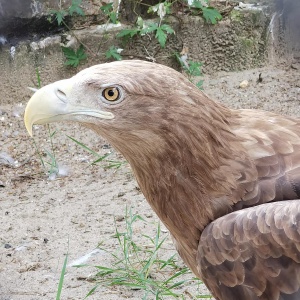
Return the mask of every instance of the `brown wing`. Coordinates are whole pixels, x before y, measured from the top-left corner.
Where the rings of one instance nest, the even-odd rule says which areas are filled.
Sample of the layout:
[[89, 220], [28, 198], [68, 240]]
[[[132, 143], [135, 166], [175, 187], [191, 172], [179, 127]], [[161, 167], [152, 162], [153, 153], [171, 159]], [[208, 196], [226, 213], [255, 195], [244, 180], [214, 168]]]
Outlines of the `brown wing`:
[[300, 200], [295, 200], [264, 204], [234, 212], [218, 219], [206, 227], [202, 234], [198, 249], [197, 260], [199, 271], [204, 282], [218, 300], [251, 300], [255, 299], [274, 300], [285, 300], [300, 299]]
[[232, 210], [237, 210], [242, 208], [272, 201], [292, 200], [300, 198], [300, 125], [299, 120], [285, 117], [271, 113], [249, 110], [243, 110], [239, 112], [239, 120], [236, 127], [233, 126], [234, 133], [244, 139], [242, 142], [250, 158], [253, 162], [256, 168], [256, 174], [252, 173], [251, 176], [247, 176], [248, 169], [242, 170], [242, 175], [238, 182], [243, 185], [247, 193], [242, 197], [241, 201], [236, 203]]

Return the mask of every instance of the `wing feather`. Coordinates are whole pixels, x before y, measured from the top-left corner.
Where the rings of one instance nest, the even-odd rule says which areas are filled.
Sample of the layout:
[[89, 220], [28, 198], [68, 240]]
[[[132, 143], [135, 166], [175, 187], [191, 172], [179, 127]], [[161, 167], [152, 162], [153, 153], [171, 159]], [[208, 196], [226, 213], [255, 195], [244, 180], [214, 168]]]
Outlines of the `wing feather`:
[[[233, 122], [232, 129], [234, 133], [242, 139], [242, 143], [245, 148], [250, 160], [252, 161], [256, 169], [256, 173], [247, 168], [241, 169], [241, 175], [238, 181], [247, 192], [233, 205], [233, 210], [237, 210], [268, 202], [297, 199], [300, 197], [300, 124], [299, 120], [282, 116], [267, 112], [247, 110], [240, 110], [237, 115], [237, 120]], [[233, 166], [237, 169], [239, 167]]]
[[221, 300], [245, 299], [250, 300], [254, 299], [283, 300], [296, 295], [300, 296], [300, 254], [299, 250], [300, 244], [300, 201], [295, 200], [281, 202], [269, 203], [231, 213], [216, 220], [206, 227], [201, 236], [197, 254], [198, 268], [203, 279], [216, 298]]

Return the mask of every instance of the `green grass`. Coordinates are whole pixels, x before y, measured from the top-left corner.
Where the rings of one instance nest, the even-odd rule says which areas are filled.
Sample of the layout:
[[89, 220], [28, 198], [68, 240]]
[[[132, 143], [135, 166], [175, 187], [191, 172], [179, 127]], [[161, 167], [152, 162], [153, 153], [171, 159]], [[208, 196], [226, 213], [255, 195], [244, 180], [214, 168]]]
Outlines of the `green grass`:
[[[66, 272], [68, 257], [68, 251], [67, 253], [64, 260], [63, 266], [61, 272], [59, 281], [58, 288], [56, 296], [56, 300], [60, 300], [61, 298], [61, 294], [63, 286], [64, 278]], [[68, 249], [69, 247], [69, 240], [68, 242]]]
[[104, 155], [101, 155], [96, 152], [90, 148], [86, 145], [72, 137], [67, 135], [68, 138], [70, 139], [82, 148], [94, 155], [96, 159], [90, 164], [93, 165], [94, 165], [98, 163], [103, 162], [105, 163], [104, 168], [105, 169], [109, 169], [114, 168], [118, 169], [119, 168], [123, 165], [127, 163], [127, 161], [124, 161], [110, 160], [106, 158], [112, 154], [111, 152], [110, 152]]
[[[95, 285], [86, 296], [86, 298], [93, 294], [97, 294], [97, 289], [99, 286], [114, 287], [140, 291], [143, 295], [141, 299], [167, 299], [164, 297], [178, 299], [185, 299], [182, 291], [190, 287], [198, 290], [199, 286], [203, 284], [199, 279], [195, 278], [189, 269], [179, 264], [179, 259], [177, 253], [166, 257], [166, 241], [167, 235], [163, 237], [159, 222], [154, 236], [143, 234], [137, 236], [134, 229], [138, 222], [143, 222], [142, 227], [147, 223], [143, 217], [137, 214], [132, 214], [132, 211], [126, 209], [125, 222], [125, 230], [121, 232], [118, 228], [115, 220], [115, 234], [113, 237], [117, 239], [117, 248], [115, 252], [106, 249], [100, 244], [99, 249], [106, 252], [109, 256], [110, 265], [100, 265], [94, 266], [97, 271], [91, 280]], [[191, 296], [189, 292], [188, 299], [211, 298], [211, 295], [199, 295]], [[78, 267], [83, 267], [87, 265], [79, 265]]]

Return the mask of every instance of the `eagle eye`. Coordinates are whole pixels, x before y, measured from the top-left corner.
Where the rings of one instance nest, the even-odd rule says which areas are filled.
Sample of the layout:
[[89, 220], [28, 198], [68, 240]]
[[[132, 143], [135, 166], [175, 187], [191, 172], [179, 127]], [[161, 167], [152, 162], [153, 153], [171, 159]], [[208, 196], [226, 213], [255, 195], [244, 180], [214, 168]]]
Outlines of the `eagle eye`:
[[102, 91], [102, 95], [104, 98], [106, 100], [110, 102], [114, 102], [120, 99], [121, 94], [119, 88], [115, 87], [110, 87], [106, 88]]

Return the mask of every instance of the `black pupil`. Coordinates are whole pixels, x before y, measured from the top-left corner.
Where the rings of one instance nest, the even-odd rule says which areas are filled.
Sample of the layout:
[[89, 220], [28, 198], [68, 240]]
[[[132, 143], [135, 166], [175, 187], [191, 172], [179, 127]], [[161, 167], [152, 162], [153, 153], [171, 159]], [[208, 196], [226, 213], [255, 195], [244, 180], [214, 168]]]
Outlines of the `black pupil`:
[[111, 97], [113, 97], [115, 93], [114, 90], [110, 89], [108, 92], [108, 95]]

